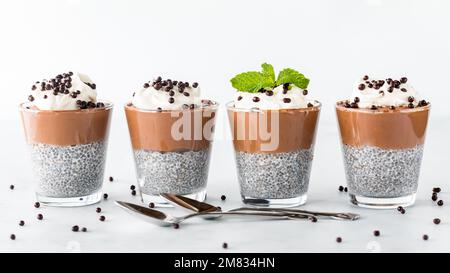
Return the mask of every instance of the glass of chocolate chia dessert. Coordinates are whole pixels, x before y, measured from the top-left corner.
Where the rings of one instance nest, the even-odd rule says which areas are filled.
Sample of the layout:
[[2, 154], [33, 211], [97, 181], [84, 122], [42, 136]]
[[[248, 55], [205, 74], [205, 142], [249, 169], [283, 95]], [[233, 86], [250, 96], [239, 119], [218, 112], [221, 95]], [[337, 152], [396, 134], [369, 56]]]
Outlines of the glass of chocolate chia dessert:
[[67, 72], [49, 80], [37, 81], [32, 87], [27, 103], [22, 103], [19, 107], [27, 143], [30, 149], [36, 187], [37, 201], [50, 206], [82, 206], [92, 204], [101, 200], [101, 191], [103, 180], [110, 120], [113, 107], [111, 103], [97, 101], [96, 85], [92, 82], [88, 76], [78, 73]]
[[233, 101], [227, 104], [228, 114], [234, 145], [238, 179], [243, 203], [249, 205], [273, 207], [288, 207], [301, 205], [306, 202], [314, 150], [314, 146], [317, 124], [321, 107], [319, 102], [307, 99], [309, 80], [293, 69], [283, 69], [276, 79], [273, 67], [269, 64], [262, 64], [262, 72], [248, 72], [237, 75], [231, 81], [233, 87], [238, 90]]
[[394, 208], [400, 206], [404, 207], [414, 204], [417, 189], [429, 112], [430, 104], [421, 98], [405, 77], [398, 79], [375, 79], [365, 75], [355, 86], [350, 100], [339, 101], [336, 105], [336, 109], [341, 137], [346, 177], [351, 202], [361, 207], [378, 208]]
[[151, 202], [161, 205], [167, 205], [166, 201], [159, 196], [164, 193], [180, 194], [201, 201], [205, 200], [209, 166], [210, 154], [216, 113], [218, 106], [216, 102], [200, 99], [200, 84], [167, 79], [166, 81], [159, 77], [152, 81], [145, 83], [141, 89], [133, 94], [131, 102], [126, 105], [125, 109], [135, 161], [138, 184], [142, 199], [147, 203]]

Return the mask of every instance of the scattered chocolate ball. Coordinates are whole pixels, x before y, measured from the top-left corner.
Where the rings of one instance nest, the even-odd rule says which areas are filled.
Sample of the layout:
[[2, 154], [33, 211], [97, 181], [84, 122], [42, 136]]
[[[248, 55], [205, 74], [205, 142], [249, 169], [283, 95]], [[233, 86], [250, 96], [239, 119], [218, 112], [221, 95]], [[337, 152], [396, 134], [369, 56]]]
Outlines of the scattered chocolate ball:
[[336, 240], [337, 243], [341, 243], [342, 242], [342, 238], [341, 237], [337, 237]]
[[145, 83], [143, 87], [145, 88], [149, 88], [151, 86], [147, 83]]
[[130, 188], [130, 190], [135, 190], [136, 189], [135, 185], [131, 185]]
[[35, 202], [34, 206], [35, 208], [39, 208], [40, 207], [40, 203], [39, 202]]
[[155, 204], [152, 202], [150, 203], [149, 204], [150, 209], [151, 208], [155, 208]]
[[358, 87], [358, 89], [362, 91], [363, 90], [364, 90], [366, 86], [364, 85], [366, 84], [360, 84]]
[[407, 82], [407, 78], [406, 77], [402, 77], [400, 80], [401, 83], [406, 83]]
[[72, 231], [74, 232], [78, 232], [79, 230], [79, 226], [76, 225], [72, 227]]
[[175, 101], [173, 97], [170, 97], [168, 101], [170, 104], [173, 104]]
[[437, 201], [438, 198], [437, 193], [434, 192], [432, 195], [431, 199], [433, 200], [431, 201]]
[[14, 190], [15, 186], [14, 185], [10, 185], [9, 189], [10, 188], [12, 190]]
[[380, 235], [380, 231], [378, 230], [376, 230], [373, 232], [374, 236], [379, 237]]
[[15, 234], [11, 234], [10, 237], [11, 240], [15, 240], [16, 239], [16, 235]]
[[237, 100], [239, 101], [242, 100], [242, 96], [238, 96]]
[[315, 106], [311, 103], [308, 103], [307, 106], [308, 107], [312, 107]]
[[429, 236], [426, 234], [425, 233], [422, 237], [424, 241], [425, 239], [425, 241], [429, 239]]
[[102, 216], [99, 217], [99, 220], [103, 222], [106, 220], [106, 217], [102, 215]]
[[253, 97], [252, 101], [253, 99], [253, 102], [259, 102], [260, 100], [260, 98], [258, 97]]
[[87, 228], [85, 227], [84, 227], [80, 230], [83, 232], [87, 232]]
[[115, 181], [114, 180], [114, 179], [111, 175], [109, 178], [110, 183], [111, 182]]
[[359, 97], [355, 97], [354, 100], [355, 103], [359, 103], [360, 102], [360, 98]]
[[19, 222], [19, 226], [24, 226], [25, 224], [26, 223], [22, 220]]
[[433, 218], [433, 223], [437, 225], [438, 225], [442, 222], [441, 221], [439, 218], [435, 218], [434, 220]]
[[38, 214], [37, 217], [38, 220], [43, 220], [43, 215], [42, 214]]
[[397, 209], [397, 211], [401, 212], [399, 211], [403, 210], [403, 207], [402, 206], [398, 206]]
[[132, 190], [131, 193], [134, 197], [136, 194], [136, 190]]
[[192, 85], [193, 88], [197, 88], [198, 87], [198, 83], [196, 82], [195, 81]]
[[104, 200], [108, 199], [108, 194], [106, 193], [103, 194], [103, 199], [106, 199]]
[[436, 187], [434, 188], [433, 189], [433, 193], [440, 193], [441, 192], [441, 188], [440, 187]]
[[346, 187], [344, 187], [344, 192], [348, 192], [348, 188]]
[[318, 221], [317, 217], [312, 217], [310, 218], [311, 222], [313, 222], [314, 223]]
[[225, 241], [222, 245], [223, 250], [224, 249], [227, 249], [228, 247], [228, 245]]
[[225, 201], [226, 200], [226, 196], [224, 195], [222, 195], [221, 198], [222, 201]]
[[339, 186], [338, 190], [341, 192], [345, 191], [344, 190], [344, 187], [343, 186]]
[[363, 78], [363, 80], [368, 80], [369, 78], [368, 74], [367, 76], [366, 74]]
[[305, 97], [308, 93], [308, 90], [304, 89], [306, 90], [303, 90], [303, 94]]
[[437, 203], [438, 206], [443, 206], [444, 204], [443, 200], [439, 200]]
[[178, 223], [174, 223], [176, 224], [173, 224], [173, 228], [175, 229], [179, 229], [180, 225]]
[[97, 213], [101, 213], [102, 209], [99, 207], [97, 207], [96, 210]]

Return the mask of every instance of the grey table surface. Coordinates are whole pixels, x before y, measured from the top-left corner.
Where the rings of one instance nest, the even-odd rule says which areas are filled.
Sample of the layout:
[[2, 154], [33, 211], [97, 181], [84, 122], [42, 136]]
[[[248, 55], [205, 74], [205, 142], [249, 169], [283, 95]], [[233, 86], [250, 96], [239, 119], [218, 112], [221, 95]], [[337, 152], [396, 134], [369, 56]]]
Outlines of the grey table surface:
[[[338, 185], [346, 185], [336, 123], [323, 121], [319, 127], [308, 200], [305, 209], [329, 211], [350, 211], [362, 214], [361, 220], [353, 222], [323, 220], [316, 223], [286, 220], [281, 221], [224, 219], [219, 221], [192, 220], [177, 230], [155, 226], [135, 219], [114, 205], [114, 200], [139, 202], [138, 198], [130, 194], [129, 185], [136, 184], [133, 159], [123, 114], [118, 111], [115, 115], [111, 133], [107, 166], [103, 191], [109, 194], [109, 199], [98, 204], [79, 208], [60, 208], [48, 207], [34, 208], [34, 199], [31, 170], [19, 119], [2, 120], [2, 135], [0, 159], [0, 252], [7, 252], [418, 252], [450, 252], [450, 196], [448, 186], [448, 146], [446, 142], [450, 126], [445, 123], [446, 117], [432, 119], [429, 128], [416, 204], [403, 215], [394, 210], [372, 210], [359, 208], [349, 204], [346, 194], [337, 191]], [[211, 162], [207, 201], [227, 209], [241, 206], [231, 143], [227, 137], [227, 126], [218, 127]], [[446, 203], [442, 208], [430, 201], [431, 191], [434, 186], [442, 186], [443, 192], [439, 195]], [[73, 225], [89, 228], [87, 233], [70, 231]], [[106, 222], [98, 221], [100, 214], [96, 213], [96, 207], [101, 207]], [[184, 214], [181, 210], [169, 207], [168, 212], [175, 214]], [[442, 220], [440, 226], [432, 223], [436, 216]], [[381, 230], [381, 237], [373, 237], [373, 230]], [[43, 222], [36, 219], [37, 213], [45, 215]], [[430, 240], [422, 241], [422, 234], [429, 234]], [[226, 250], [222, 249], [222, 242], [227, 242], [230, 247]], [[222, 193], [228, 197], [225, 203], [219, 199]], [[13, 232], [17, 238], [14, 242], [8, 238]], [[340, 245], [335, 241], [338, 236], [344, 239]], [[22, 228], [17, 224], [22, 219], [26, 224]], [[218, 122], [225, 124], [223, 113]], [[114, 183], [107, 180], [108, 176], [114, 176]], [[9, 189], [10, 184], [16, 185], [14, 190]]]

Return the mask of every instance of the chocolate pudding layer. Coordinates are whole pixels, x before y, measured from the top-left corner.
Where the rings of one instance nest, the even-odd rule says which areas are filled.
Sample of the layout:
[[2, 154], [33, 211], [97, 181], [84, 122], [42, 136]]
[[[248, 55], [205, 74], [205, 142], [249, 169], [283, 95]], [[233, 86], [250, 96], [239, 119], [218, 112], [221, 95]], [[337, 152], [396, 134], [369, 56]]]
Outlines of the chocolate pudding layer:
[[[248, 110], [235, 108], [231, 102], [228, 106], [228, 115], [232, 132], [233, 142], [236, 152], [257, 153], [283, 153], [297, 151], [301, 149], [309, 149], [313, 146], [315, 139], [317, 124], [319, 117], [321, 105], [317, 102], [315, 105], [307, 108], [271, 110]], [[269, 144], [272, 143], [277, 143], [276, 148]], [[278, 141], [273, 140], [278, 137]]]
[[28, 103], [20, 104], [20, 113], [23, 123], [27, 144], [45, 144], [61, 146], [79, 145], [102, 141], [106, 138], [109, 130], [111, 113], [112, 113], [112, 104], [107, 104], [102, 108], [97, 108], [73, 110], [39, 110], [33, 107], [30, 107]]
[[346, 101], [339, 101], [336, 106], [336, 110], [342, 141], [344, 145], [349, 145], [355, 147], [361, 147], [368, 146], [395, 150], [413, 148], [424, 143], [430, 108], [430, 105], [423, 106], [415, 108], [401, 107], [381, 107], [374, 110], [357, 108], [345, 108]]
[[[199, 108], [182, 110], [167, 110], [155, 111], [139, 109], [129, 104], [125, 105], [125, 109], [133, 150], [142, 150], [164, 152], [173, 152], [198, 151], [208, 149], [212, 140], [214, 121], [217, 109], [217, 103], [211, 102], [212, 104], [208, 106]], [[175, 130], [176, 134], [185, 132], [184, 136], [174, 136], [172, 130]], [[185, 124], [187, 128], [185, 128], [180, 124]], [[177, 131], [178, 129], [184, 132]]]

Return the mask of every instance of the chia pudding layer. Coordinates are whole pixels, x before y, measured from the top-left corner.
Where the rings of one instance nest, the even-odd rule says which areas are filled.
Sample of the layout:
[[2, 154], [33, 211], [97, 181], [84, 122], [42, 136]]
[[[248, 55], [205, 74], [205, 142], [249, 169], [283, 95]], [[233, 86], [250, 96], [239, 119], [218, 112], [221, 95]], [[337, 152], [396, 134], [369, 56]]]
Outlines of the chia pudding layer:
[[313, 148], [308, 149], [300, 149], [291, 152], [271, 153], [258, 153], [236, 152], [236, 159], [238, 174], [238, 178], [242, 196], [261, 199], [286, 199], [298, 197], [307, 193], [313, 157]]
[[99, 141], [88, 144], [84, 144], [64, 146], [45, 144], [30, 144], [31, 155], [34, 173], [37, 181], [37, 193], [45, 197], [64, 198], [88, 196], [95, 193], [101, 189], [102, 185], [105, 164], [107, 143], [106, 141]]
[[208, 173], [210, 149], [209, 148], [197, 151], [169, 152], [151, 151], [143, 149], [134, 151], [138, 179], [141, 192], [148, 195], [158, 195], [162, 193], [170, 193], [184, 195], [200, 192], [206, 188]]
[[400, 149], [383, 149], [371, 146], [356, 147], [344, 144], [343, 147], [344, 160], [346, 175], [349, 191], [351, 194], [375, 198], [394, 198], [407, 196], [416, 193], [418, 186], [418, 181], [423, 151], [423, 145], [418, 145], [412, 148]]

